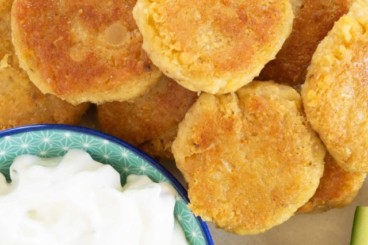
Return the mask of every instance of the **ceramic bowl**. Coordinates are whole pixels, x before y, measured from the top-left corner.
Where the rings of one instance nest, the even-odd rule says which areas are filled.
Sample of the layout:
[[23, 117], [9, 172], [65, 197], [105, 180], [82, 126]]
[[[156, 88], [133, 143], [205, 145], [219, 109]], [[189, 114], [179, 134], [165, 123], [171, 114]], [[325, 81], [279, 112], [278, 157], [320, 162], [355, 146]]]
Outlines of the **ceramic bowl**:
[[146, 175], [156, 182], [168, 182], [176, 189], [179, 194], [175, 207], [175, 216], [182, 228], [190, 245], [212, 245], [213, 242], [207, 226], [200, 218], [195, 216], [187, 207], [188, 201], [187, 194], [185, 190], [177, 180], [163, 167], [153, 159], [141, 151], [125, 142], [114, 137], [88, 128], [63, 125], [33, 125], [0, 131], [0, 170], [6, 177], [9, 182], [9, 168], [15, 157], [25, 154], [30, 154], [47, 158], [51, 157], [62, 156], [70, 149], [82, 149], [88, 152], [94, 160], [111, 165], [120, 173], [122, 185], [129, 174]]

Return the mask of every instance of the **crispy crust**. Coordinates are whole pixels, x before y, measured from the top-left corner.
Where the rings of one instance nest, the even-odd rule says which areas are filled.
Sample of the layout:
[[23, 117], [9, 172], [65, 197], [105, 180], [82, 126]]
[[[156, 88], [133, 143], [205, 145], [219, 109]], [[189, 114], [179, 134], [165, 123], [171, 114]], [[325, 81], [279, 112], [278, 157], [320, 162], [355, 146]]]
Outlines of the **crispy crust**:
[[290, 87], [269, 82], [254, 82], [233, 94], [218, 96], [202, 94], [186, 115], [185, 119], [179, 126], [178, 135], [173, 144], [172, 149], [178, 167], [181, 171], [189, 185], [190, 206], [194, 213], [224, 229], [239, 234], [253, 234], [265, 231], [283, 222], [292, 216], [294, 212], [311, 198], [316, 190], [323, 172], [323, 161], [325, 150], [318, 138], [308, 125], [302, 111], [301, 99], [298, 93]]
[[304, 205], [297, 211], [304, 213], [317, 212], [322, 212], [334, 208], [340, 208], [349, 205], [354, 199], [361, 188], [365, 179], [366, 174], [361, 173], [357, 173], [347, 172], [337, 165], [336, 161], [327, 153], [325, 159], [325, 164], [324, 173], [317, 190], [313, 197]]
[[138, 0], [133, 13], [143, 37], [143, 47], [147, 52], [154, 63], [168, 76], [179, 82], [183, 86], [190, 90], [197, 91], [203, 91], [211, 93], [225, 93], [234, 91], [253, 80], [268, 61], [274, 58], [291, 31], [293, 16], [291, 5], [288, 0], [257, 1], [246, 2], [235, 0], [214, 1], [210, 0], [183, 0], [175, 1], [165, 0], [161, 1], [143, 0]]
[[0, 0], [0, 61], [4, 59], [5, 55], [7, 58], [6, 62], [11, 64], [12, 65], [16, 65], [15, 59], [12, 57], [13, 51], [12, 43], [11, 41], [10, 18], [10, 14], [11, 6], [13, 1], [11, 0]]
[[306, 78], [307, 68], [311, 61], [313, 54], [319, 43], [327, 34], [332, 29], [333, 25], [343, 14], [347, 13], [350, 6], [353, 0], [334, 0], [330, 1], [312, 0], [303, 0], [300, 10], [296, 14], [293, 26], [293, 30], [275, 59], [268, 63], [262, 71], [260, 75], [259, 79], [264, 80], [268, 80], [272, 79], [280, 83], [288, 84], [292, 86], [296, 86], [304, 83]]
[[51, 95], [43, 95], [29, 80], [27, 75], [18, 66], [18, 61], [14, 53], [13, 47], [11, 43], [10, 22], [10, 11], [13, 0], [2, 0], [0, 3], [0, 89], [0, 129], [4, 129], [22, 125], [42, 123], [56, 123], [75, 124], [79, 122], [82, 116], [88, 107], [88, 103], [77, 106], [73, 106]]
[[74, 106], [52, 95], [44, 95], [30, 82], [26, 74], [19, 69], [11, 67], [0, 68], [0, 129], [5, 129], [24, 125], [44, 123], [77, 124], [81, 119], [88, 107], [86, 103], [76, 106]]
[[302, 92], [303, 101], [307, 117], [313, 127], [319, 134], [330, 153], [341, 167], [347, 171], [368, 172], [368, 103], [368, 88], [367, 84], [368, 70], [368, 14], [368, 0], [357, 0], [347, 14], [338, 21], [325, 39], [319, 45], [313, 57]]
[[168, 78], [163, 76], [157, 85], [146, 94], [130, 102], [111, 102], [98, 106], [98, 119], [101, 130], [123, 139], [137, 146], [153, 156], [161, 158], [173, 159], [171, 151], [171, 146], [172, 142], [176, 136], [178, 124], [184, 117], [190, 107], [195, 101], [197, 97], [196, 93], [187, 90]]
[[74, 104], [88, 101], [99, 103], [115, 100], [121, 101], [133, 98], [142, 94], [156, 82], [161, 73], [150, 61], [145, 53], [141, 48], [142, 39], [137, 29], [131, 13], [136, 0], [122, 1], [106, 1], [102, 4], [99, 0], [80, 1], [64, 0], [60, 1], [52, 0], [15, 0], [12, 10], [12, 29], [14, 46], [22, 68], [26, 70], [33, 83], [44, 93], [50, 93], [58, 96]]

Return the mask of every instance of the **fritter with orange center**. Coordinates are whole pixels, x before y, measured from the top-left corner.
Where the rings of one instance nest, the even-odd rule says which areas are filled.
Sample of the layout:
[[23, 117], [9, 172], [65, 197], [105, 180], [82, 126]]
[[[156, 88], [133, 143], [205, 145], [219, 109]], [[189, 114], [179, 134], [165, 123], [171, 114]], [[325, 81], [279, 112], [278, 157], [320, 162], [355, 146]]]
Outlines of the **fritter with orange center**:
[[318, 133], [329, 152], [340, 166], [346, 171], [363, 172], [368, 172], [368, 96], [368, 0], [356, 0], [348, 13], [337, 22], [327, 36], [319, 45], [314, 55], [308, 71], [306, 82], [302, 89], [303, 102], [307, 118], [311, 125]]
[[156, 82], [161, 73], [151, 62], [141, 48], [142, 38], [137, 28], [131, 12], [136, 0], [123, 1], [109, 0], [105, 1], [93, 0], [74, 1], [70, 0], [15, 0], [12, 10], [12, 29], [14, 46], [22, 68], [26, 70], [32, 82], [44, 93], [53, 94], [70, 102], [76, 104], [87, 101], [98, 103], [109, 101], [122, 101], [134, 98], [142, 94]]
[[27, 75], [23, 70], [19, 68], [17, 59], [11, 42], [10, 21], [10, 12], [13, 0], [2, 0], [0, 3], [0, 89], [0, 129], [5, 129], [13, 127], [31, 124], [48, 123], [54, 123], [75, 124], [79, 122], [82, 116], [89, 106], [85, 103], [77, 106], [74, 106], [52, 95], [43, 95], [30, 81]]
[[194, 91], [202, 91], [214, 94], [232, 92], [252, 81], [254, 77], [258, 75], [266, 63], [274, 58], [291, 31], [293, 18], [292, 8], [289, 0], [267, 0], [255, 1], [233, 0], [178, 0], [174, 1], [168, 0], [155, 1], [149, 0], [138, 0], [133, 12], [135, 19], [143, 37], [143, 47], [147, 52], [154, 63], [168, 76], [172, 78], [188, 89]]
[[172, 149], [177, 165], [188, 183], [189, 189], [190, 206], [194, 213], [228, 231], [240, 234], [254, 234], [263, 232], [287, 220], [303, 205], [312, 197], [316, 190], [323, 172], [325, 150], [314, 131], [309, 127], [302, 110], [302, 103], [299, 94], [290, 87], [269, 82], [253, 82], [233, 94], [223, 95], [217, 95], [202, 94], [189, 111], [183, 121], [179, 126], [178, 135], [173, 144]]

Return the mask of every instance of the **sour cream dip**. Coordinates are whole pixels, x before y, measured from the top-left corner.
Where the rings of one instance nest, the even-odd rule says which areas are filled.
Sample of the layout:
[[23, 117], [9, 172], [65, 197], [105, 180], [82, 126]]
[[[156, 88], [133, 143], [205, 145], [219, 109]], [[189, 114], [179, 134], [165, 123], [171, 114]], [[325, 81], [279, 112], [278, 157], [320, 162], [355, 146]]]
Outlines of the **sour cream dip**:
[[177, 193], [168, 183], [155, 183], [146, 176], [129, 175], [125, 187], [121, 186], [119, 173], [109, 165], [105, 165], [93, 160], [89, 154], [81, 150], [70, 150], [64, 157], [45, 159], [29, 155], [18, 156], [10, 167], [11, 183], [7, 183], [4, 176], [0, 174], [0, 244], [8, 245], [54, 245], [59, 244], [72, 245], [157, 244], [162, 245], [167, 244], [174, 245], [188, 244], [181, 228], [176, 221], [174, 215], [174, 209]]

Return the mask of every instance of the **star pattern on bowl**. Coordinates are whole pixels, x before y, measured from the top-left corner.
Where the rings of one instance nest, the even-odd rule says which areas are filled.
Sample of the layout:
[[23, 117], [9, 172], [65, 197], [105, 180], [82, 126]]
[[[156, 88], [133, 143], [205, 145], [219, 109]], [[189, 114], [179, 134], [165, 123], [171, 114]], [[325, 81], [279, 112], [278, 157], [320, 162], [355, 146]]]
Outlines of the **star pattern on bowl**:
[[[120, 174], [122, 183], [125, 183], [126, 178], [129, 174], [146, 175], [156, 182], [171, 182], [160, 171], [150, 164], [143, 158], [126, 148], [120, 145], [110, 141], [96, 136], [65, 130], [38, 130], [31, 132], [14, 134], [10, 136], [6, 136], [0, 139], [0, 170], [6, 177], [10, 181], [9, 172], [9, 168], [15, 157], [21, 155], [27, 154], [36, 155], [40, 157], [55, 157], [64, 155], [69, 149], [81, 149], [87, 151], [95, 160], [103, 163], [112, 165]], [[205, 245], [206, 241], [200, 228], [198, 221], [188, 208], [187, 204], [183, 198], [179, 196], [176, 200], [174, 215], [181, 226], [187, 239], [191, 245]]]

